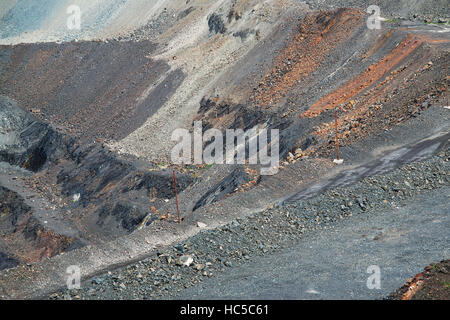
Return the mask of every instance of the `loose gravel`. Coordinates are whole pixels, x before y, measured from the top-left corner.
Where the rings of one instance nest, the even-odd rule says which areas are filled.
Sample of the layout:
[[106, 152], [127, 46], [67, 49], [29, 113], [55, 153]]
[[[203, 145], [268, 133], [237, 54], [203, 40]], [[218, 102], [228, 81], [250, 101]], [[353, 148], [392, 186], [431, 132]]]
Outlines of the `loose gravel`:
[[407, 164], [389, 173], [368, 178], [351, 186], [328, 191], [312, 199], [277, 206], [266, 210], [259, 214], [242, 219], [236, 219], [229, 224], [212, 230], [207, 230], [148, 259], [85, 281], [81, 289], [63, 290], [50, 295], [49, 299], [169, 299], [185, 288], [192, 286], [229, 268], [246, 263], [254, 257], [268, 255], [295, 244], [305, 233], [332, 228], [336, 222], [354, 215], [368, 215], [382, 209], [387, 209], [401, 205], [419, 193], [450, 185], [449, 171], [450, 147], [435, 156], [424, 161]]

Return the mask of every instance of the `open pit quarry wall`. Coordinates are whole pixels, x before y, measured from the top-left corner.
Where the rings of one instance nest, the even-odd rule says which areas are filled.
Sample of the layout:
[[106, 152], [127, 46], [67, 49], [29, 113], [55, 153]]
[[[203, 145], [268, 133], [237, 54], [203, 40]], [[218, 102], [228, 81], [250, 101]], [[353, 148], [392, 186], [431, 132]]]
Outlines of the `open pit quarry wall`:
[[[338, 128], [343, 154], [351, 166], [372, 157], [375, 149], [392, 150], [394, 140], [372, 143], [371, 138], [425, 117], [413, 134], [397, 140], [395, 146], [416, 142], [445, 130], [446, 114], [439, 113], [448, 103], [449, 30], [447, 1], [293, 1], [287, 0], [185, 1], [41, 1], [7, 0], [0, 3], [0, 194], [3, 203], [0, 209], [0, 268], [24, 273], [15, 288], [3, 288], [5, 297], [35, 296], [39, 284], [49, 282], [54, 288], [63, 277], [58, 269], [53, 281], [45, 271], [67, 261], [84, 261], [90, 265], [86, 276], [149, 255], [158, 246], [195, 233], [197, 220], [214, 214], [212, 225], [219, 225], [238, 213], [244, 215], [260, 210], [294, 193], [303, 185], [330, 173], [334, 151], [334, 110], [339, 110]], [[257, 175], [258, 168], [237, 165], [194, 168], [171, 167], [172, 134], [177, 128], [192, 129], [194, 121], [202, 121], [203, 129], [280, 129], [280, 173], [272, 178]], [[179, 231], [170, 216], [176, 213], [172, 169], [177, 170], [177, 186], [184, 225]], [[380, 29], [369, 29], [367, 23], [369, 5], [378, 5], [384, 18]], [[67, 22], [73, 11], [67, 10], [72, 4], [80, 8], [80, 29], [68, 29]], [[35, 280], [29, 291], [21, 291], [22, 285]], [[36, 263], [38, 272], [26, 271], [30, 263]], [[433, 114], [443, 115], [431, 120]]]

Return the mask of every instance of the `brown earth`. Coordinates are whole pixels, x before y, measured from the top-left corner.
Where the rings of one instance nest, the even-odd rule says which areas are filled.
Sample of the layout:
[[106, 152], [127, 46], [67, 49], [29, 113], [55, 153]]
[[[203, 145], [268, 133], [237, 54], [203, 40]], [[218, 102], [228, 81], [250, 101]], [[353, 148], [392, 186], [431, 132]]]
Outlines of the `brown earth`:
[[[0, 76], [0, 93], [20, 102], [21, 106], [31, 112], [40, 119], [51, 123], [72, 136], [87, 141], [102, 139], [121, 139], [142, 125], [146, 119], [159, 109], [170, 97], [184, 77], [180, 70], [169, 71], [169, 66], [161, 60], [156, 61], [148, 57], [155, 49], [156, 45], [150, 41], [132, 42], [111, 41], [107, 42], [88, 41], [80, 42], [37, 44], [23, 44], [12, 46], [0, 46], [5, 65]], [[142, 95], [152, 83], [157, 87], [153, 94]]]
[[399, 300], [450, 300], [450, 260], [442, 260], [444, 261], [427, 266], [424, 271], [409, 279], [404, 285], [389, 296], [388, 299]]

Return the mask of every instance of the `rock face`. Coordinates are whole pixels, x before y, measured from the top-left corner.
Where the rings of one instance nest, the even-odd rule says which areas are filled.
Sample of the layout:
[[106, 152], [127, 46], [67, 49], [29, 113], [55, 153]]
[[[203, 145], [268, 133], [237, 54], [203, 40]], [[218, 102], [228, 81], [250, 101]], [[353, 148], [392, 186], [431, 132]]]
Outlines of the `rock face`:
[[33, 262], [45, 257], [50, 257], [60, 253], [69, 249], [72, 245], [76, 245], [76, 239], [59, 234], [47, 227], [44, 222], [33, 216], [32, 209], [24, 203], [24, 199], [14, 192], [6, 188], [0, 186], [0, 231], [1, 235], [0, 246], [0, 269], [3, 269], [16, 266], [18, 263]]
[[18, 265], [18, 261], [14, 259], [9, 257], [9, 256], [2, 252], [0, 252], [0, 270], [6, 269], [14, 267]]
[[[0, 170], [0, 220], [2, 263], [3, 268], [13, 266], [18, 262], [31, 262], [91, 243], [106, 241], [134, 231], [146, 217], [146, 223], [150, 223], [155, 219], [147, 204], [149, 197], [162, 200], [174, 196], [172, 177], [170, 172], [151, 172], [137, 168], [132, 162], [118, 159], [100, 144], [82, 144], [63, 133], [59, 133], [51, 126], [37, 119], [18, 107], [13, 100], [0, 96], [0, 118], [2, 122], [0, 129], [0, 160], [11, 165]], [[181, 191], [193, 181], [190, 177], [180, 174], [177, 181], [177, 188]], [[1, 185], [5, 183], [24, 192], [27, 201], [18, 193]], [[69, 234], [59, 223], [60, 219], [71, 225]], [[42, 197], [48, 201], [44, 203], [35, 203], [33, 197]], [[29, 170], [34, 174], [22, 175]], [[11, 172], [15, 172], [10, 180]]]
[[27, 113], [23, 110], [17, 107], [14, 101], [4, 96], [0, 96], [0, 161], [8, 162], [9, 164], [19, 166], [35, 172], [41, 169], [46, 163], [50, 156], [54, 159], [62, 156], [61, 151], [57, 148], [62, 145], [61, 137], [51, 128]]
[[237, 168], [230, 174], [213, 187], [197, 201], [192, 210], [192, 212], [203, 206], [209, 204], [211, 204], [224, 198], [225, 196], [234, 192], [236, 188], [237, 188], [249, 180], [246, 173], [243, 168]]

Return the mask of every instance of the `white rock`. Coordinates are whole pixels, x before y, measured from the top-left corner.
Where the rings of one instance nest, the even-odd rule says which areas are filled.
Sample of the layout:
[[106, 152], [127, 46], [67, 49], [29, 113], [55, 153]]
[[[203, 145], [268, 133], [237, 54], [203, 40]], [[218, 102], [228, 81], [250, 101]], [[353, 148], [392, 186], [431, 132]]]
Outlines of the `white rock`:
[[208, 226], [206, 224], [201, 222], [197, 222], [197, 226], [200, 228], [205, 228]]
[[310, 288], [310, 289], [307, 290], [306, 293], [313, 294], [317, 295], [321, 293], [315, 290]]
[[336, 164], [341, 164], [345, 161], [343, 159], [337, 160], [338, 159], [334, 159], [333, 162]]
[[184, 255], [177, 259], [176, 264], [178, 265], [182, 265], [187, 266], [191, 265], [193, 261], [193, 257], [190, 255]]

